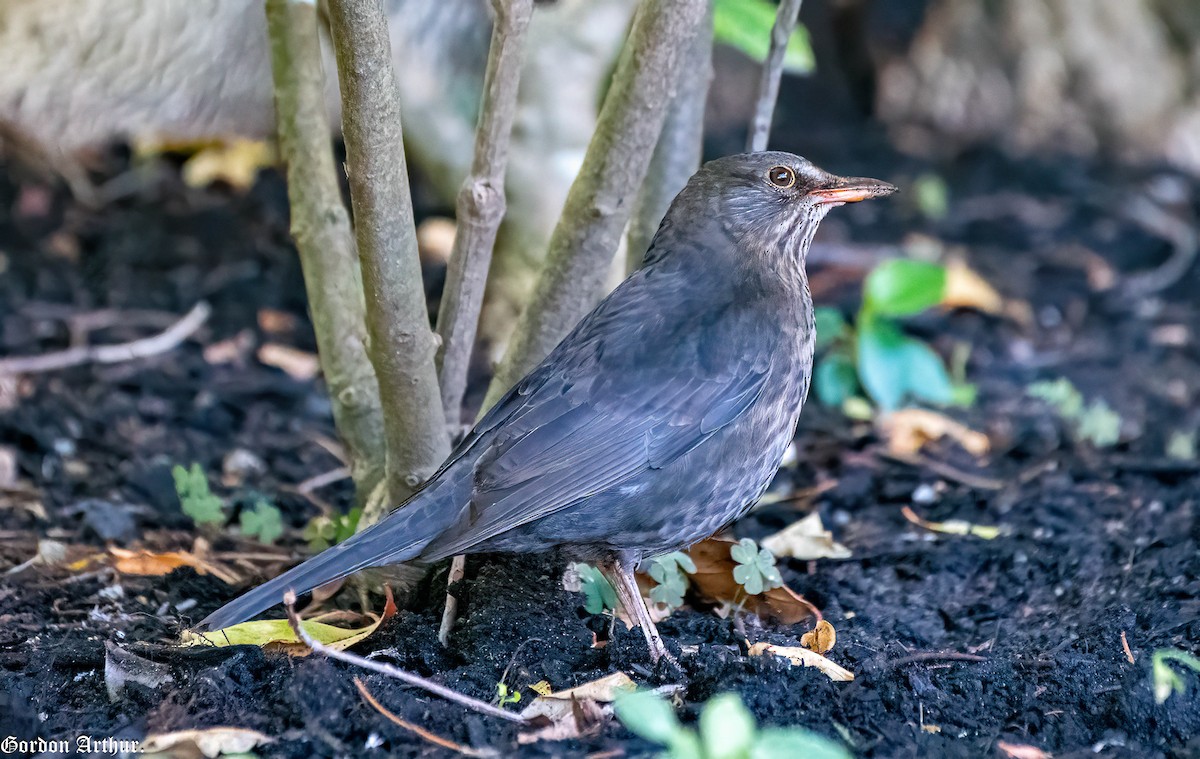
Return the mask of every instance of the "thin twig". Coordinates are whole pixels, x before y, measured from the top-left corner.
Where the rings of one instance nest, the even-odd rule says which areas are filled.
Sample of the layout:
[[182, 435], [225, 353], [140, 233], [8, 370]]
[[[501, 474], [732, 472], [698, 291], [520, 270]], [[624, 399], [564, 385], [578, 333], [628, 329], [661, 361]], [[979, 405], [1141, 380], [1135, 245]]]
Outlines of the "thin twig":
[[422, 689], [485, 715], [497, 717], [517, 724], [526, 725], [526, 720], [518, 715], [458, 692], [414, 674], [386, 664], [379, 663], [351, 653], [334, 649], [316, 641], [303, 628], [299, 617], [294, 608], [296, 598], [295, 593], [289, 590], [284, 595], [283, 601], [289, 622], [298, 639], [315, 652], [336, 660], [357, 666], [393, 678]]
[[327, 472], [308, 478], [295, 486], [295, 491], [300, 494], [307, 495], [316, 490], [345, 479], [350, 476], [350, 472], [348, 468], [344, 467], [339, 467]]
[[361, 679], [354, 677], [353, 681], [364, 700], [378, 712], [390, 721], [399, 726], [416, 734], [425, 740], [436, 745], [455, 751], [465, 756], [476, 757], [493, 757], [498, 755], [496, 751], [488, 749], [477, 749], [459, 744], [452, 741], [405, 720], [382, 706], [369, 691]]
[[983, 662], [988, 661], [987, 657], [972, 654], [949, 651], [951, 652], [921, 652], [885, 662], [884, 668], [898, 668], [909, 664], [933, 661], [950, 661]]
[[458, 609], [458, 598], [448, 589], [452, 584], [462, 579], [465, 574], [465, 555], [456, 555], [452, 559], [447, 578], [447, 590], [442, 618], [439, 626], [438, 639], [442, 646], [449, 646], [449, 636], [452, 631], [456, 621]]
[[974, 474], [960, 470], [947, 463], [925, 457], [918, 454], [909, 455], [886, 452], [880, 452], [880, 456], [885, 459], [916, 468], [928, 469], [938, 475], [946, 479], [981, 490], [1002, 490], [1010, 484], [1006, 481]]
[[706, 15], [686, 54], [664, 123], [626, 235], [626, 270], [631, 272], [637, 269], [672, 201], [699, 167], [702, 155], [704, 118], [712, 74], [712, 6], [710, 2]]
[[461, 409], [486, 281], [498, 230], [506, 212], [505, 180], [512, 127], [515, 116], [526, 31], [532, 14], [533, 0], [491, 0], [495, 15], [485, 78], [472, 167], [458, 195], [456, 208], [457, 228], [437, 320], [437, 331], [441, 339], [437, 357], [443, 409], [447, 420], [452, 424], [460, 421]]
[[562, 215], [549, 243], [546, 261], [531, 299], [516, 328], [512, 342], [490, 386], [484, 406], [491, 406], [508, 388], [533, 368], [597, 302], [648, 166], [664, 120], [670, 94], [687, 51], [707, 12], [707, 0], [646, 0], [638, 6], [628, 40], [622, 52], [579, 173], [569, 190]]
[[378, 383], [366, 346], [366, 307], [354, 238], [340, 191], [330, 140], [331, 129], [326, 108], [324, 76], [316, 4], [290, 0], [266, 0], [266, 13], [271, 50], [278, 138], [286, 172], [292, 233], [300, 258], [320, 360], [331, 403], [335, 425], [347, 449], [360, 503], [383, 476], [386, 447]]
[[803, 0], [781, 0], [772, 32], [769, 51], [760, 82], [759, 93], [747, 142], [747, 150], [752, 153], [766, 150], [777, 99], [787, 45], [796, 26], [801, 6]]
[[162, 354], [175, 348], [192, 335], [206, 322], [212, 311], [206, 302], [200, 301], [184, 316], [161, 333], [153, 336], [123, 343], [100, 346], [82, 346], [35, 356], [24, 356], [0, 359], [0, 376], [46, 372], [90, 363], [109, 364], [134, 360]]
[[1171, 254], [1164, 262], [1154, 269], [1128, 276], [1122, 286], [1126, 294], [1135, 297], [1145, 297], [1163, 291], [1178, 282], [1192, 267], [1200, 250], [1200, 237], [1193, 226], [1144, 197], [1137, 197], [1123, 209], [1125, 216], [1141, 226], [1145, 230], [1170, 242], [1173, 249]]
[[429, 477], [449, 454], [449, 442], [434, 362], [436, 340], [429, 326], [404, 152], [399, 99], [391, 52], [387, 21], [380, 0], [329, 0], [327, 10], [339, 71], [347, 170], [366, 305], [369, 353], [378, 381], [386, 442], [387, 497], [372, 501], [365, 507], [361, 526], [368, 526], [410, 495]]

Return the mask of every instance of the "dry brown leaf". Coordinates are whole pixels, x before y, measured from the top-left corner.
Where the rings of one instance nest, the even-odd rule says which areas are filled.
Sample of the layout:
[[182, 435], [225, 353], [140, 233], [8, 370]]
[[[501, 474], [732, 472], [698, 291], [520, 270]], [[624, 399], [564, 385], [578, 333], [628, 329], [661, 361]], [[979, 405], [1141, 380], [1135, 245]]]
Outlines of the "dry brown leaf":
[[297, 321], [295, 316], [291, 313], [271, 308], [260, 308], [256, 315], [258, 326], [265, 332], [273, 334], [288, 333], [295, 329]]
[[815, 667], [831, 680], [837, 682], [848, 682], [854, 680], [854, 674], [820, 654], [803, 647], [796, 647], [780, 646], [764, 642], [760, 642], [749, 646], [748, 652], [750, 656], [759, 656], [768, 654], [788, 659], [793, 665]]
[[311, 353], [277, 343], [266, 343], [258, 349], [257, 354], [259, 361], [266, 365], [279, 368], [294, 379], [302, 381], [310, 380], [317, 376], [320, 370], [319, 360], [316, 354]]
[[802, 646], [819, 654], [825, 654], [833, 648], [836, 643], [836, 632], [832, 625], [825, 619], [821, 619], [813, 630], [804, 634], [800, 641]]
[[239, 580], [237, 575], [222, 567], [183, 551], [159, 553], [143, 550], [136, 551], [112, 546], [109, 550], [111, 565], [118, 571], [125, 574], [152, 576], [165, 575], [182, 566], [192, 567], [198, 574], [210, 574], [229, 584], [236, 584]]
[[737, 606], [764, 619], [775, 619], [784, 624], [794, 624], [811, 616], [820, 617], [820, 612], [804, 598], [785, 586], [773, 589], [755, 596], [747, 596], [743, 588], [733, 579], [733, 570], [736, 565], [729, 552], [735, 542], [711, 538], [692, 546], [687, 552], [696, 564], [697, 571], [689, 575], [690, 586], [699, 597], [710, 602], [727, 603]]
[[249, 354], [253, 347], [255, 339], [253, 331], [246, 329], [229, 338], [207, 345], [203, 351], [203, 358], [209, 365], [220, 365], [244, 361]]
[[540, 696], [549, 696], [553, 691], [552, 687], [547, 680], [542, 680], [528, 686], [529, 689], [532, 690]]
[[203, 188], [217, 181], [223, 181], [235, 189], [244, 190], [252, 186], [260, 169], [274, 165], [276, 158], [274, 148], [268, 142], [245, 139], [236, 139], [227, 143], [203, 148], [190, 157], [183, 166], [182, 178], [189, 187]]
[[257, 731], [245, 728], [229, 727], [216, 727], [204, 729], [188, 730], [148, 735], [140, 744], [141, 752], [149, 754], [167, 752], [172, 756], [181, 756], [183, 751], [199, 752], [203, 757], [216, 757], [226, 754], [246, 754], [261, 745], [273, 742], [273, 738]]
[[954, 308], [971, 308], [993, 314], [1000, 314], [1004, 309], [1004, 299], [991, 285], [961, 259], [953, 259], [946, 264], [946, 283], [941, 305]]
[[852, 555], [849, 549], [834, 540], [831, 532], [825, 529], [818, 512], [814, 512], [784, 529], [762, 540], [760, 544], [777, 557], [787, 557], [803, 560], [830, 559], [847, 559]]
[[526, 744], [542, 740], [561, 740], [575, 738], [588, 734], [598, 728], [610, 712], [599, 704], [610, 703], [622, 694], [633, 691], [637, 685], [624, 672], [617, 672], [610, 675], [584, 684], [536, 698], [531, 704], [522, 711], [521, 716], [539, 726], [537, 730], [520, 734], [519, 743]]
[[575, 739], [596, 733], [610, 715], [611, 708], [602, 706], [595, 701], [587, 700], [571, 699], [564, 702], [565, 708], [555, 717], [542, 716], [534, 721], [535, 729], [518, 734], [518, 743], [524, 745], [545, 740], [554, 741]]
[[1014, 744], [1003, 741], [997, 741], [997, 747], [1004, 755], [1010, 759], [1050, 759], [1052, 755], [1037, 747], [1025, 744]]
[[977, 432], [942, 414], [926, 409], [910, 408], [896, 411], [880, 416], [878, 421], [881, 433], [886, 438], [889, 452], [895, 455], [908, 455], [915, 454], [928, 443], [948, 436], [966, 451], [976, 456], [983, 456], [990, 451], [990, 441], [985, 434]]

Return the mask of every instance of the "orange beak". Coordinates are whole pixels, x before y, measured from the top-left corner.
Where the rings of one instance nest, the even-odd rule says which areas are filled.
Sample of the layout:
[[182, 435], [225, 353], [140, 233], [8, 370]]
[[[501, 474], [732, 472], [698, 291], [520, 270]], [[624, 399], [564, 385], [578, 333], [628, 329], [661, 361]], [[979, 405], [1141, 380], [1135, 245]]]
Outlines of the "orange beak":
[[850, 178], [836, 177], [824, 187], [810, 191], [809, 195], [819, 203], [851, 203], [892, 194], [898, 191], [897, 187], [881, 180], [860, 177]]

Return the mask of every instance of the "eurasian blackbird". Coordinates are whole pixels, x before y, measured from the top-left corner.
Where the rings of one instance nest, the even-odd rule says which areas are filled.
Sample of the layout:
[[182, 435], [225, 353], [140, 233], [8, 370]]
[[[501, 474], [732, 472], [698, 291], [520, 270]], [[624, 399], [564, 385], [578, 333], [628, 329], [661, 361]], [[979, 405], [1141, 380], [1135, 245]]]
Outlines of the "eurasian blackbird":
[[762, 152], [725, 157], [705, 164], [675, 199], [645, 256], [644, 264], [589, 313], [551, 353], [488, 412], [420, 491], [382, 521], [225, 605], [200, 623], [207, 630], [239, 623], [281, 601], [286, 589], [300, 593], [366, 568], [397, 563], [429, 563], [464, 552], [542, 552], [555, 547], [600, 565], [613, 582], [623, 605], [639, 620], [655, 661], [667, 653], [637, 589], [634, 570], [642, 560], [692, 545], [742, 515], [763, 494], [787, 449], [810, 384], [815, 337], [814, 316], [804, 262], [817, 225], [832, 207], [894, 192], [896, 187], [875, 179], [837, 177], [790, 153]]

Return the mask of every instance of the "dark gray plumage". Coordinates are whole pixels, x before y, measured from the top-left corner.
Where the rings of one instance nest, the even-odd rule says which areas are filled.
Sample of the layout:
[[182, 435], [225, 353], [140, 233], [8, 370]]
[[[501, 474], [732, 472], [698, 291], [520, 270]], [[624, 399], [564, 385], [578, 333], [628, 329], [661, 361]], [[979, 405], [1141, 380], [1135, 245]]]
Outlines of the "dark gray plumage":
[[240, 597], [208, 617], [200, 626], [212, 629], [240, 622], [279, 602], [287, 588], [301, 593], [364, 568], [406, 562], [432, 562], [460, 553], [542, 551], [558, 546], [606, 566], [626, 606], [638, 616], [656, 659], [665, 652], [636, 590], [632, 570], [641, 560], [701, 541], [746, 511], [767, 487], [790, 441], [811, 377], [814, 339], [813, 309], [804, 268], [805, 256], [820, 221], [832, 206], [894, 192], [895, 188], [878, 180], [838, 178], [789, 153], [765, 152], [720, 158], [703, 166], [674, 201], [639, 269], [585, 317], [543, 362], [496, 403], [422, 490], [380, 523]]

